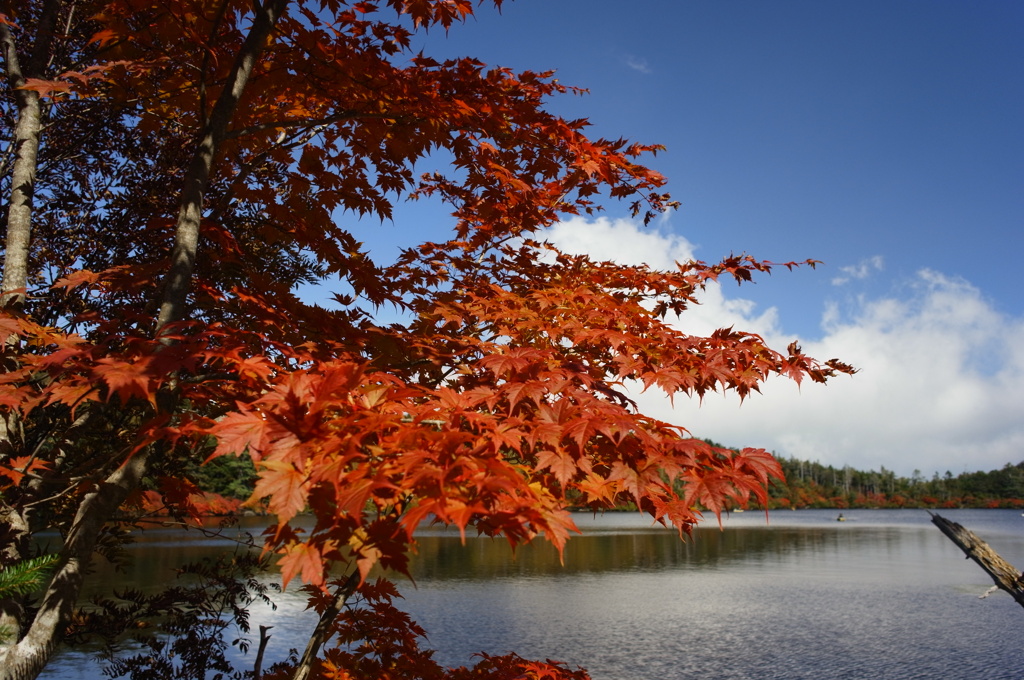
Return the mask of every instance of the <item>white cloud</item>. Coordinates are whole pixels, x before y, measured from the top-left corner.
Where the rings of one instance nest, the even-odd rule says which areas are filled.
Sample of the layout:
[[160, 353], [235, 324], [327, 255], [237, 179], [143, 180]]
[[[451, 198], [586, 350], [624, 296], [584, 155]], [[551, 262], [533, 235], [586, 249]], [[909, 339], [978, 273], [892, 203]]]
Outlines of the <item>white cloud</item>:
[[642, 58], [631, 55], [626, 55], [626, 65], [632, 69], [645, 74], [649, 74], [653, 71], [649, 66], [647, 60]]
[[[843, 306], [823, 301], [821, 337], [800, 339], [806, 353], [821, 359], [837, 357], [861, 369], [855, 377], [839, 376], [823, 386], [806, 382], [799, 390], [792, 382], [773, 378], [741, 406], [733, 396], [710, 395], [701, 406], [694, 400], [676, 399], [675, 408], [653, 391], [640, 396], [641, 407], [650, 414], [688, 427], [696, 436], [711, 438], [729, 445], [763, 447], [779, 454], [864, 469], [887, 468], [907, 477], [917, 468], [925, 474], [994, 469], [1024, 458], [1024, 346], [1014, 340], [1024, 335], [1024, 319], [1009, 317], [995, 310], [978, 289], [965, 280], [926, 269], [888, 298], [860, 298]], [[692, 259], [694, 246], [684, 239], [657, 229], [641, 229], [629, 221], [600, 219], [590, 223], [578, 218], [553, 228], [549, 239], [565, 250], [628, 263], [645, 262], [654, 267], [671, 267], [676, 259]], [[701, 305], [683, 315], [679, 326], [696, 335], [727, 325], [760, 333], [778, 350], [792, 339], [780, 326], [775, 309], [760, 310], [749, 300], [727, 297], [719, 286], [712, 286], [703, 297]], [[866, 273], [881, 270], [873, 259], [863, 266]]]
[[564, 251], [571, 253], [586, 253], [593, 259], [601, 261], [613, 261], [623, 264], [635, 265], [644, 264], [657, 269], [674, 268], [677, 261], [687, 261], [695, 258], [693, 245], [684, 237], [664, 233], [657, 228], [643, 227], [628, 219], [610, 219], [604, 216], [591, 220], [576, 216], [556, 224], [545, 233], [549, 240]]
[[879, 255], [868, 258], [855, 265], [847, 266], [840, 268], [841, 275], [832, 279], [832, 285], [844, 285], [852, 280], [862, 280], [868, 278], [872, 273], [882, 271], [884, 267], [884, 262], [883, 257]]

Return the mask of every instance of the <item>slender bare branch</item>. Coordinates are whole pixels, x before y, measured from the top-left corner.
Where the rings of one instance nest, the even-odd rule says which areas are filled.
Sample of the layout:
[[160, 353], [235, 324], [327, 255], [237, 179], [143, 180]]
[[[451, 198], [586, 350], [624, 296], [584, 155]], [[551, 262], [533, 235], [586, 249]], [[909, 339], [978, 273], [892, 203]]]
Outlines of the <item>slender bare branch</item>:
[[404, 122], [409, 117], [386, 113], [363, 113], [351, 110], [320, 118], [288, 119], [267, 122], [231, 131], [227, 134], [227, 139], [232, 139], [263, 131], [284, 129], [318, 127], [348, 120], [367, 120], [374, 119], [393, 120], [397, 122]]

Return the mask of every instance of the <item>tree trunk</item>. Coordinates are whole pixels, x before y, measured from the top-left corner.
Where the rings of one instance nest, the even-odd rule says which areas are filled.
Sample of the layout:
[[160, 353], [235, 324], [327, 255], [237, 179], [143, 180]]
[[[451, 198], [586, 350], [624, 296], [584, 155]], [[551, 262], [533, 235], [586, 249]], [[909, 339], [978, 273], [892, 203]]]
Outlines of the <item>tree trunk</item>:
[[[39, 93], [23, 88], [28, 78], [44, 76], [45, 65], [51, 48], [56, 22], [61, 6], [61, 0], [46, 0], [37, 23], [31, 54], [23, 68], [18, 54], [17, 45], [8, 25], [0, 23], [0, 36], [8, 81], [18, 109], [18, 117], [14, 133], [14, 163], [12, 169], [12, 190], [8, 213], [3, 279], [0, 285], [0, 308], [23, 303], [28, 282], [28, 268], [34, 191], [42, 127], [42, 108]], [[0, 4], [5, 14], [9, 12], [6, 1]]]
[[85, 495], [80, 504], [61, 554], [61, 563], [47, 588], [39, 609], [26, 635], [0, 658], [0, 680], [27, 680], [37, 677], [49, 660], [60, 638], [63, 626], [76, 604], [87, 568], [101, 528], [117, 509], [131, 491], [137, 488], [147, 470], [151, 448], [141, 451]]
[[959, 524], [948, 520], [931, 512], [932, 522], [965, 553], [967, 557], [975, 561], [993, 580], [997, 587], [1009, 593], [1020, 605], [1024, 607], [1024, 574], [1000, 556], [985, 542], [976, 535]]
[[[11, 194], [8, 206], [2, 280], [0, 280], [0, 309], [19, 307], [25, 302], [29, 276], [29, 260], [33, 204], [43, 117], [42, 106], [38, 92], [22, 89], [29, 77], [43, 77], [54, 36], [54, 30], [61, 7], [61, 0], [46, 0], [36, 23], [32, 48], [23, 66], [14, 36], [7, 24], [0, 22], [0, 42], [6, 75], [17, 110], [17, 115], [12, 142], [14, 160], [11, 169]], [[29, 526], [25, 516], [15, 507], [0, 498], [0, 521], [11, 530], [8, 542], [0, 552], [0, 567], [23, 560], [28, 543]], [[22, 422], [16, 409], [7, 409], [0, 417], [0, 461], [18, 455], [22, 444]], [[0, 660], [16, 638], [23, 622], [24, 611], [20, 598], [0, 600], [0, 630], [10, 631], [10, 635], [0, 640]], [[11, 14], [10, 0], [4, 0], [0, 5], [0, 12]], [[12, 334], [5, 349], [16, 347], [18, 340]], [[6, 365], [1, 370], [10, 370], [17, 365]]]
[[[27, 680], [37, 677], [48, 661], [59, 640], [62, 627], [76, 604], [86, 570], [100, 530], [127, 496], [136, 489], [147, 472], [151, 447], [135, 454], [104, 481], [83, 496], [62, 553], [60, 566], [48, 586], [39, 609], [26, 635], [13, 646], [0, 647], [0, 680]], [[202, 207], [214, 161], [254, 67], [275, 25], [290, 0], [266, 0], [265, 4], [255, 4], [256, 16], [205, 128], [185, 180], [182, 193], [170, 271], [166, 279], [156, 333], [158, 338], [167, 325], [185, 319], [185, 302], [191, 282], [198, 243]], [[24, 250], [26, 264], [30, 237], [32, 193], [39, 133], [38, 94], [25, 91], [35, 104], [35, 138], [31, 145], [31, 182], [15, 183], [15, 191], [23, 190], [21, 221], [17, 223], [17, 246]], [[3, 300], [8, 298], [7, 291], [26, 287], [16, 276], [27, 277], [27, 267], [14, 260], [9, 246], [3, 281]], [[12, 38], [5, 54], [9, 72], [17, 63]], [[11, 37], [6, 25], [0, 24], [5, 42]], [[12, 268], [10, 289], [7, 282], [8, 266]], [[59, 0], [49, 0], [47, 5], [59, 6]]]

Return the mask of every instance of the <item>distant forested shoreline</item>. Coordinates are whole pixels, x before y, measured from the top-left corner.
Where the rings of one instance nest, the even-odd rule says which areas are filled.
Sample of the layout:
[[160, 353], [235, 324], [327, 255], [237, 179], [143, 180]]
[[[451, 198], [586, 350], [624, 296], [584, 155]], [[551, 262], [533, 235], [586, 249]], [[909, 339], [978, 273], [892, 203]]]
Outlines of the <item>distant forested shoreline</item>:
[[887, 469], [863, 471], [847, 466], [840, 467], [791, 458], [777, 457], [785, 474], [785, 481], [773, 480], [769, 490], [769, 508], [1024, 508], [1024, 462], [1013, 464], [1007, 463], [1001, 470], [966, 472], [954, 476], [949, 470], [943, 475], [936, 473], [929, 479], [916, 470], [911, 477], [902, 477]]

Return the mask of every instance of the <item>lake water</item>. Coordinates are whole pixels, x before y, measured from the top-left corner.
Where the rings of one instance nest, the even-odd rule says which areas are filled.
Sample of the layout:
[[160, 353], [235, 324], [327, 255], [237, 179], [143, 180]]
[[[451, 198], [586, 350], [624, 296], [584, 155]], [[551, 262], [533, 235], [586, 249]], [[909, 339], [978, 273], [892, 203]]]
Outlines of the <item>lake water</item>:
[[[979, 600], [992, 581], [933, 525], [924, 510], [848, 510], [846, 522], [836, 522], [837, 511], [774, 511], [766, 525], [764, 513], [748, 512], [724, 518], [724, 532], [711, 522], [684, 544], [673, 531], [651, 526], [641, 515], [626, 513], [576, 517], [584, 534], [569, 540], [563, 567], [549, 545], [526, 546], [513, 558], [503, 541], [470, 537], [463, 546], [455, 532], [424, 532], [412, 570], [417, 586], [404, 583], [402, 605], [426, 630], [440, 661], [448, 665], [470, 664], [473, 652], [516, 652], [527, 658], [551, 658], [586, 667], [596, 680], [861, 679], [1019, 680], [1024, 674], [1024, 609], [1003, 592]], [[132, 574], [116, 576], [120, 585], [152, 585], [182, 559], [196, 559], [205, 549], [201, 538], [173, 530], [149, 530], [135, 549], [138, 556]], [[1024, 518], [1018, 510], [944, 510], [941, 514], [978, 534], [1011, 563], [1024, 567]], [[302, 647], [313, 623], [302, 597], [291, 589], [278, 598], [278, 611], [259, 611], [252, 624], [274, 625], [268, 658], [280, 658], [289, 647]], [[43, 676], [55, 680], [99, 678], [98, 663], [79, 652], [63, 652]]]

